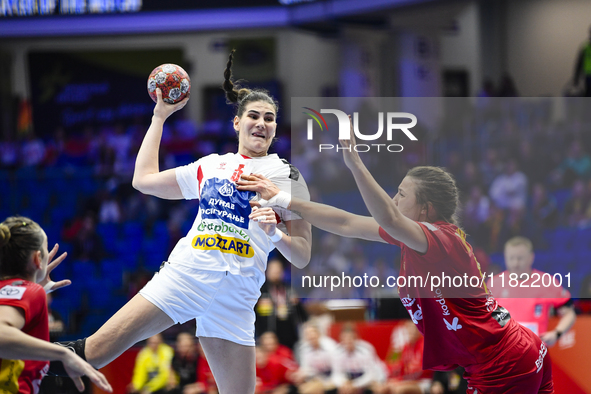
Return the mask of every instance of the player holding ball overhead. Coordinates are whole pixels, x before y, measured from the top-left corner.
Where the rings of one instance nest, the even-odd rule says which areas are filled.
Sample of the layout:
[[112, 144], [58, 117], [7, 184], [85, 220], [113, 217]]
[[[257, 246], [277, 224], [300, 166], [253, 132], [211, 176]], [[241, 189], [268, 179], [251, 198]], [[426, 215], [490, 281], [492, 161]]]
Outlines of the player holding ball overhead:
[[311, 229], [309, 224], [288, 211], [251, 207], [251, 201], [257, 193], [237, 190], [236, 183], [243, 174], [262, 173], [278, 185], [280, 189], [306, 200], [310, 198], [305, 182], [297, 170], [286, 161], [267, 151], [276, 135], [278, 105], [266, 91], [235, 88], [231, 78], [232, 52], [226, 66], [223, 86], [228, 102], [237, 108], [233, 123], [238, 139], [238, 153], [208, 155], [188, 165], [161, 171], [158, 162], [159, 147], [166, 119], [187, 104], [188, 97], [173, 105], [164, 103], [160, 89], [156, 89], [157, 101], [151, 123], [138, 152], [132, 186], [143, 193], [166, 199], [199, 199], [199, 212], [188, 234], [178, 242], [168, 259], [145, 287], [94, 334], [84, 340], [68, 343], [92, 365], [99, 368], [109, 363], [131, 346], [168, 328], [174, 324], [196, 319], [197, 325], [196, 333], [203, 348], [221, 394], [254, 394], [256, 379], [255, 372], [254, 307], [260, 295], [260, 288], [264, 281], [268, 255], [275, 247], [298, 268], [308, 264], [311, 251]]

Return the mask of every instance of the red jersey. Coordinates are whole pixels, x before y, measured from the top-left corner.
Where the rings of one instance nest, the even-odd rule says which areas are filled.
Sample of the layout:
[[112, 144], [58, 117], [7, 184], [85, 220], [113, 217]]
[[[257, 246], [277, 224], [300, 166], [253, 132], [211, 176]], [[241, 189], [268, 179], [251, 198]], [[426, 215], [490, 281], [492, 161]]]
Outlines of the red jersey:
[[264, 393], [273, 390], [279, 386], [290, 382], [287, 376], [291, 367], [274, 359], [269, 358], [267, 364], [263, 367], [257, 365], [256, 367], [257, 387], [256, 392], [260, 392]]
[[[0, 280], [0, 305], [9, 305], [23, 310], [25, 315], [25, 324], [22, 329], [24, 333], [45, 341], [49, 341], [49, 332], [46, 293], [40, 285], [28, 281], [16, 279]], [[18, 360], [0, 359], [0, 392], [34, 394], [38, 393], [41, 381], [49, 369], [49, 361]]]
[[[520, 337], [518, 324], [512, 320], [508, 312], [500, 306], [484, 286], [462, 288], [462, 290], [438, 287], [431, 290], [430, 283], [423, 288], [405, 286], [398, 288], [401, 300], [425, 339], [423, 359], [423, 368], [437, 370], [453, 370], [459, 365], [465, 367], [486, 364], [506, 346], [512, 346]], [[464, 233], [455, 225], [442, 221], [434, 223], [419, 223], [428, 240], [428, 248], [424, 255], [395, 240], [380, 227], [380, 236], [388, 242], [401, 247], [401, 262], [400, 277], [420, 276], [424, 279], [429, 276], [445, 274], [449, 276], [473, 276], [482, 278], [479, 265], [474, 256], [471, 246], [466, 242]], [[446, 298], [445, 295], [451, 293], [455, 295], [462, 294], [464, 298]]]
[[[571, 296], [569, 291], [559, 286], [555, 286], [545, 287], [539, 283], [544, 273], [534, 269], [526, 281], [520, 281], [518, 286], [510, 287], [508, 283], [510, 273], [506, 271], [494, 277], [492, 283], [496, 286], [492, 287], [492, 291], [497, 295], [499, 303], [508, 310], [516, 321], [528, 328], [538, 335], [545, 333], [548, 328], [551, 307], [556, 308], [564, 305], [570, 300]], [[529, 287], [537, 278], [537, 284], [541, 287]], [[501, 282], [504, 281], [504, 286], [500, 287]], [[523, 297], [527, 294], [527, 298]]]
[[285, 365], [289, 368], [293, 369], [297, 369], [299, 367], [295, 361], [292, 350], [288, 347], [284, 345], [279, 344], [275, 352], [269, 354], [269, 359]]
[[424, 337], [420, 337], [413, 343], [407, 343], [399, 354], [399, 357], [396, 361], [389, 363], [390, 377], [402, 380], [415, 380], [427, 378], [431, 378], [432, 374], [431, 372], [423, 370], [422, 364], [424, 349]]
[[213, 391], [211, 390], [217, 391], [217, 386], [212, 372], [205, 357], [201, 356], [198, 360], [197, 365], [197, 382], [202, 383], [205, 388], [206, 392]]

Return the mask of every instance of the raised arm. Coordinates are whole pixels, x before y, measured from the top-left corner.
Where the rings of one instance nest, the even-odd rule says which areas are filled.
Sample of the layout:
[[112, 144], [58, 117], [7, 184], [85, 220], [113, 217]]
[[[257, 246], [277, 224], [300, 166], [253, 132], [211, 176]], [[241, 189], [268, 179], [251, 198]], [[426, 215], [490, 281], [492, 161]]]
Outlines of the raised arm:
[[340, 140], [344, 156], [345, 163], [352, 173], [366, 205], [372, 216], [375, 220], [390, 236], [403, 243], [412, 249], [422, 253], [426, 252], [428, 247], [427, 238], [418, 223], [402, 214], [396, 203], [376, 181], [361, 160], [358, 153], [353, 147], [356, 143], [352, 125], [351, 128], [350, 140]]
[[[288, 193], [280, 191], [270, 180], [259, 174], [253, 174], [249, 175], [243, 175], [241, 180], [237, 182], [238, 190], [248, 190], [258, 192], [262, 198], [259, 202], [267, 206], [278, 206], [289, 209], [307, 222], [316, 227], [329, 232], [346, 237], [385, 242], [379, 234], [379, 225], [372, 217], [368, 217], [352, 214], [343, 210], [326, 205], [300, 199], [293, 197]], [[278, 197], [282, 201], [277, 201]]]
[[188, 101], [189, 97], [176, 104], [168, 104], [163, 101], [161, 90], [157, 88], [157, 101], [151, 123], [142, 143], [137, 156], [132, 184], [135, 189], [145, 194], [151, 195], [165, 199], [182, 199], [183, 197], [179, 186], [176, 179], [175, 169], [171, 169], [160, 172], [159, 167], [159, 147], [162, 135], [164, 122], [170, 115], [184, 107]]

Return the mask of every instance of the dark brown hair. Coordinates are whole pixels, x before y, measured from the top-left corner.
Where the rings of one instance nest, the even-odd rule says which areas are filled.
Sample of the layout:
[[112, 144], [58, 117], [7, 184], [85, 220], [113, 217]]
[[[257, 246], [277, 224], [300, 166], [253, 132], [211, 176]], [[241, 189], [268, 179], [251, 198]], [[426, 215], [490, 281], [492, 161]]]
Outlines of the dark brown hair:
[[275, 115], [277, 115], [278, 109], [278, 104], [274, 98], [269, 93], [269, 92], [263, 89], [252, 89], [242, 88], [238, 85], [232, 82], [232, 74], [231, 70], [233, 58], [235, 50], [231, 50], [226, 67], [224, 71], [224, 81], [222, 86], [226, 96], [226, 100], [228, 104], [237, 104], [236, 116], [241, 117], [245, 110], [247, 104], [251, 102], [263, 101], [272, 105], [275, 111]]
[[457, 211], [459, 206], [459, 192], [454, 179], [452, 175], [440, 167], [424, 166], [415, 167], [408, 171], [406, 175], [413, 178], [416, 185], [415, 195], [417, 204], [428, 206], [430, 202], [437, 213], [437, 220], [442, 220], [459, 226]]
[[8, 218], [0, 224], [0, 278], [5, 277], [17, 277], [25, 279], [30, 277], [33, 273], [28, 271], [28, 262], [31, 252], [41, 251], [43, 253], [43, 249], [44, 233], [41, 227], [35, 222], [28, 218], [20, 216], [13, 216]]

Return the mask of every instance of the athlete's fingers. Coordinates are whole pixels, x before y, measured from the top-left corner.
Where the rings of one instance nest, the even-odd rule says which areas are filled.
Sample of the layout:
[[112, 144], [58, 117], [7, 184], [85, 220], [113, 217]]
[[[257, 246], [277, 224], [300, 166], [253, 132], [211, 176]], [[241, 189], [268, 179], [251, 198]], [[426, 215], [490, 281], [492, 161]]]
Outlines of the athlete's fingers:
[[48, 260], [52, 262], [48, 264], [47, 268], [47, 272], [49, 273], [59, 265], [67, 256], [67, 252], [64, 252], [57, 258], [55, 260], [51, 261], [52, 257], [49, 257]]
[[254, 181], [258, 179], [253, 175], [243, 174], [242, 174], [241, 176], [241, 180], [248, 181]]
[[55, 290], [71, 285], [71, 280], [69, 280], [65, 279], [67, 280], [62, 280], [55, 283], [51, 288], [51, 290]]
[[91, 373], [87, 374], [87, 375], [93, 383], [103, 390], [110, 392], [112, 392], [113, 391], [111, 386], [104, 375], [100, 372], [95, 370]]
[[74, 380], [73, 381], [76, 387], [79, 392], [83, 392], [85, 388], [83, 381], [82, 381], [81, 377], [75, 377], [70, 379]]
[[48, 261], [51, 261], [57, 252], [59, 248], [59, 244], [58, 246], [57, 242], [49, 253], [48, 256]]

